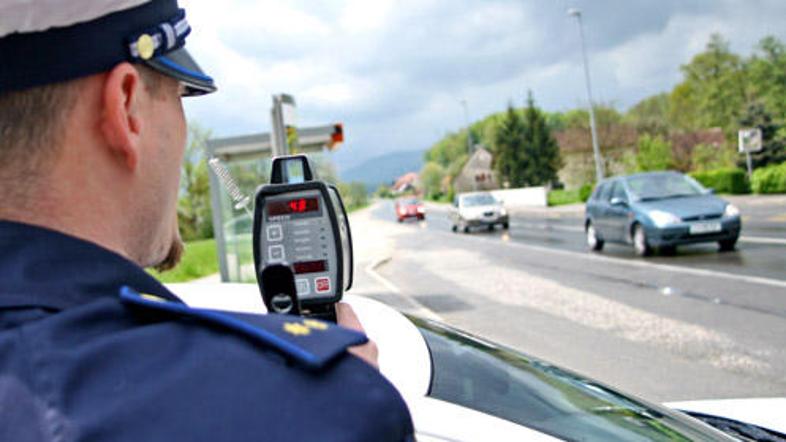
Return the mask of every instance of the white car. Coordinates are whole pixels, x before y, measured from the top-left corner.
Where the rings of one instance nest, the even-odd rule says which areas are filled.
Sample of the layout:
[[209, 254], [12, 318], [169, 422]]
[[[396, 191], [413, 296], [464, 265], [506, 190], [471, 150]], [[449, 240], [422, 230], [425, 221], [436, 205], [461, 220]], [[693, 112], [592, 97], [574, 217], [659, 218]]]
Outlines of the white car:
[[[786, 440], [786, 402], [785, 398], [706, 401], [655, 405], [539, 359], [525, 355], [435, 322], [404, 315], [383, 304], [365, 297], [346, 295], [343, 299], [352, 305], [370, 338], [378, 344], [380, 370], [399, 390], [410, 408], [419, 441], [469, 441], [634, 440]], [[255, 284], [172, 284], [168, 287], [188, 304], [195, 307], [255, 313], [265, 313], [265, 308]]]
[[485, 227], [492, 231], [496, 224], [507, 230], [509, 227], [509, 216], [506, 210], [500, 201], [496, 200], [493, 195], [487, 192], [461, 193], [455, 197], [449, 214], [451, 219], [452, 227], [452, 231], [456, 232], [460, 230], [468, 234], [472, 228], [479, 227]]

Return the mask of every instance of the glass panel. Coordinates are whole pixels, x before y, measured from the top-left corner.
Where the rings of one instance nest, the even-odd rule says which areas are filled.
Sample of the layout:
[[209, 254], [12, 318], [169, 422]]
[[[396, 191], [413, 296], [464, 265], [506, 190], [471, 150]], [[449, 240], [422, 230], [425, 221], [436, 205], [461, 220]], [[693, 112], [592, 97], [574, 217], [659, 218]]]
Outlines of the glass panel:
[[[235, 208], [233, 202], [223, 189], [220, 193], [221, 207], [221, 214], [225, 244], [224, 250], [228, 273], [229, 282], [256, 282], [253, 260], [252, 234], [253, 220], [245, 210]], [[253, 213], [253, 200], [257, 187], [261, 184], [269, 182], [269, 177], [271, 162], [269, 158], [258, 158], [254, 159], [236, 160], [224, 163], [242, 193], [252, 198], [251, 210]]]
[[700, 195], [705, 193], [705, 189], [695, 181], [681, 174], [675, 173], [665, 173], [661, 174], [656, 174], [635, 176], [627, 178], [627, 182], [630, 190], [637, 199], [643, 201]]
[[429, 396], [502, 418], [567, 440], [600, 441], [618, 440], [635, 441], [667, 440], [676, 441], [726, 440], [722, 435], [681, 414], [622, 394], [594, 381], [516, 352], [472, 337], [438, 324], [410, 317], [425, 338], [432, 358], [432, 379]]

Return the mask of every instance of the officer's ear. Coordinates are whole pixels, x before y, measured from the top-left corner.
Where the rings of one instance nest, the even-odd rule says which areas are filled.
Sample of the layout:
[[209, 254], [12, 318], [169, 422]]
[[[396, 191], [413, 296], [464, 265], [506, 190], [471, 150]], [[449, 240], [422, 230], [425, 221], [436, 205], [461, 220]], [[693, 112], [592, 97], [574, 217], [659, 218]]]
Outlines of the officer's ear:
[[142, 139], [142, 119], [140, 102], [144, 87], [142, 79], [138, 71], [129, 63], [124, 62], [117, 65], [106, 74], [101, 95], [102, 113], [100, 123], [101, 131], [108, 145], [125, 166], [131, 170], [135, 170], [139, 161]]

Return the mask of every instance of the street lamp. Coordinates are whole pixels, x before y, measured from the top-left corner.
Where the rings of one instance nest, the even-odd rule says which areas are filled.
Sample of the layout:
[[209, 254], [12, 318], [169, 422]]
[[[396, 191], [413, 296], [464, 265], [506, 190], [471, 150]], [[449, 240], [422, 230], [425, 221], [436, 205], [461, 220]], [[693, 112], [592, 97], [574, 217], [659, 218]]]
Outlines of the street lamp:
[[463, 107], [466, 127], [467, 127], [467, 154], [470, 155], [472, 154], [472, 140], [470, 127], [469, 122], [468, 108], [467, 101], [463, 98], [460, 102]]
[[566, 12], [570, 16], [576, 17], [579, 29], [581, 44], [586, 84], [589, 106], [590, 126], [595, 165], [597, 182], [600, 182], [604, 176], [604, 169], [598, 143], [591, 87], [589, 70], [584, 37], [583, 26], [581, 18], [581, 11], [575, 8], [571, 8]]

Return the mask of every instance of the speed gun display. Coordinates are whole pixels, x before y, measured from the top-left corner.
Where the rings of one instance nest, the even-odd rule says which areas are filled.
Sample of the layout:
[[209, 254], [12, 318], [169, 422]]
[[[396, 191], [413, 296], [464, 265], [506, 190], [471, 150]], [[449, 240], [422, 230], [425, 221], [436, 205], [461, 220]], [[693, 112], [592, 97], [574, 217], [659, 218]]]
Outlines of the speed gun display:
[[318, 179], [308, 157], [304, 155], [274, 157], [270, 184], [261, 186], [256, 193], [254, 217], [253, 243], [256, 274], [262, 296], [270, 313], [298, 314], [335, 320], [335, 303], [341, 300], [343, 292], [351, 287], [353, 274], [351, 232], [343, 203], [336, 187]]

